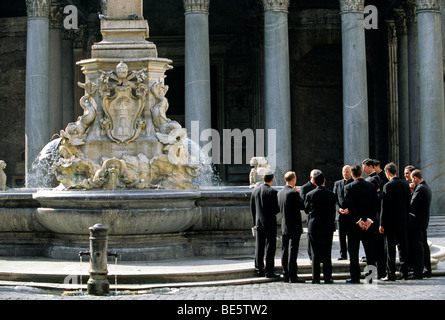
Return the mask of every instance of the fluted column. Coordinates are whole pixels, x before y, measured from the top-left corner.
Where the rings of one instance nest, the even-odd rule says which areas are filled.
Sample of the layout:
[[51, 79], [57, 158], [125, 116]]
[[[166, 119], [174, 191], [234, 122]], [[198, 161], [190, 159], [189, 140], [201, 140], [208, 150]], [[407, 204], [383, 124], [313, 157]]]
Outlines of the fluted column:
[[402, 0], [401, 3], [406, 13], [406, 17], [408, 40], [408, 71], [409, 93], [409, 98], [410, 130], [409, 134], [410, 144], [410, 164], [416, 166], [420, 166], [420, 143], [419, 136], [420, 138], [419, 118], [420, 120], [419, 111], [419, 87], [418, 44], [418, 32], [415, 0]]
[[395, 24], [393, 20], [385, 20], [385, 24], [387, 29], [387, 41], [388, 51], [387, 55], [388, 67], [388, 86], [389, 112], [390, 134], [390, 158], [394, 160], [399, 165], [399, 137], [400, 121], [399, 116], [398, 85], [397, 64], [398, 60], [397, 53], [397, 36]]
[[40, 151], [48, 141], [50, 136], [49, 127], [49, 67], [49, 12], [50, 0], [26, 0], [28, 21], [27, 26], [26, 80], [26, 113], [25, 117], [26, 175], [27, 186], [31, 187], [28, 183], [33, 161], [34, 161]]
[[366, 63], [365, 31], [363, 23], [364, 19], [364, 0], [340, 0], [340, 5], [342, 25], [342, 62], [343, 68], [343, 92], [344, 156], [344, 162], [350, 164], [360, 163], [369, 156], [368, 108], [367, 78]]
[[394, 9], [395, 22], [397, 33], [397, 62], [398, 66], [397, 70], [398, 74], [398, 112], [399, 134], [399, 165], [401, 169], [408, 165], [410, 161], [409, 150], [410, 135], [409, 124], [410, 119], [409, 106], [409, 91], [408, 42], [406, 19], [406, 12], [402, 9]]
[[63, 115], [62, 120], [62, 124], [64, 127], [70, 122], [75, 121], [74, 112], [74, 71], [73, 48], [73, 30], [63, 30], [63, 43], [62, 47], [63, 53], [62, 52], [63, 60], [62, 74], [63, 82], [63, 96], [62, 111]]
[[271, 168], [275, 169], [275, 180], [278, 185], [284, 184], [284, 173], [292, 168], [291, 127], [290, 91], [289, 60], [288, 27], [288, 8], [291, 1], [263, 0], [264, 12], [264, 104], [265, 108], [264, 113], [265, 133], [270, 134], [271, 130], [275, 130], [276, 141], [275, 145], [268, 135], [266, 145], [268, 160]]
[[445, 125], [444, 92], [441, 27], [440, 4], [440, 0], [416, 0], [417, 9], [419, 52], [420, 115], [420, 154], [421, 168], [424, 174], [424, 178], [432, 190], [433, 194], [431, 209], [432, 214], [445, 214]]
[[[209, 29], [208, 20], [210, 0], [184, 0], [185, 18], [185, 125], [189, 133], [194, 132], [199, 133], [199, 136], [194, 136], [199, 140], [202, 131], [211, 128], [211, 98], [210, 75], [209, 40]], [[191, 128], [192, 122], [197, 123], [199, 120], [199, 130]]]

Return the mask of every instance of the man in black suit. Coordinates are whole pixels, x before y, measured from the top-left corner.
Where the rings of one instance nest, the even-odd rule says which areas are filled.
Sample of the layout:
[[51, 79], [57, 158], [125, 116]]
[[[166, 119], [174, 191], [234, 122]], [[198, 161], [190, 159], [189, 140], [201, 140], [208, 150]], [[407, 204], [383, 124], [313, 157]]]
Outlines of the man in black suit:
[[398, 244], [399, 257], [401, 269], [401, 278], [407, 279], [408, 275], [407, 258], [408, 258], [407, 235], [407, 228], [410, 202], [411, 200], [411, 193], [409, 185], [405, 180], [401, 179], [397, 176], [397, 166], [391, 162], [385, 166], [384, 170], [389, 182], [384, 185], [382, 196], [382, 201], [379, 232], [385, 235], [385, 240], [387, 255], [387, 277], [381, 280], [388, 281], [396, 281], [395, 275], [396, 269], [395, 263], [396, 257], [396, 247]]
[[295, 172], [290, 171], [285, 174], [284, 179], [286, 184], [283, 189], [278, 192], [278, 202], [282, 216], [282, 221], [281, 225], [282, 233], [282, 257], [281, 261], [283, 270], [284, 282], [288, 282], [292, 283], [299, 282], [304, 282], [304, 280], [297, 277], [298, 269], [297, 260], [300, 238], [303, 230], [300, 210], [304, 210], [304, 204], [296, 188], [296, 184], [297, 178]]
[[388, 182], [388, 180], [384, 172], [385, 171], [381, 169], [381, 164], [380, 160], [376, 159], [374, 159], [374, 169], [380, 179], [380, 190], [383, 190], [383, 186]]
[[[322, 172], [318, 169], [312, 169], [310, 173], [310, 180], [301, 187], [299, 191], [301, 197], [304, 203], [307, 193], [308, 193], [316, 188], [316, 186], [313, 180], [313, 175], [317, 175]], [[310, 244], [310, 242], [308, 242], [308, 248], [307, 248], [309, 259], [312, 260]], [[308, 214], [307, 210], [305, 209], [306, 216]]]
[[344, 204], [344, 187], [348, 184], [354, 181], [352, 177], [351, 171], [351, 167], [349, 165], [345, 165], [342, 169], [342, 173], [343, 179], [337, 180], [334, 184], [333, 192], [337, 195], [336, 208], [336, 217], [339, 237], [340, 249], [340, 256], [337, 260], [347, 260], [347, 241], [346, 237], [347, 231], [347, 215], [341, 214], [340, 213], [339, 209], [345, 209]]
[[[272, 173], [269, 173], [263, 176], [263, 184], [261, 184], [252, 192], [251, 199], [251, 210], [254, 226], [254, 230], [256, 230], [255, 264], [255, 266], [258, 276], [265, 276], [269, 278], [279, 277], [279, 274], [274, 273], [274, 269], [276, 246], [277, 226], [276, 215], [279, 213], [280, 209], [278, 205], [277, 191], [270, 186], [273, 184], [274, 177]], [[265, 265], [264, 262], [264, 254], [265, 258]]]
[[374, 160], [368, 158], [364, 160], [363, 160], [362, 164], [363, 170], [368, 176], [365, 180], [371, 182], [376, 185], [377, 189], [379, 189], [381, 181], [380, 176], [376, 173]]
[[414, 185], [414, 189], [410, 204], [409, 229], [409, 253], [412, 258], [410, 260], [412, 263], [414, 274], [408, 278], [411, 279], [423, 279], [423, 270], [425, 266], [427, 275], [431, 275], [431, 265], [430, 250], [427, 241], [427, 230], [429, 222], [430, 212], [430, 205], [432, 197], [432, 193], [429, 187], [423, 178], [423, 174], [420, 170], [416, 169], [411, 172], [411, 179]]
[[322, 172], [314, 174], [313, 179], [317, 187], [306, 195], [305, 206], [308, 212], [308, 234], [311, 245], [312, 257], [312, 283], [320, 283], [320, 263], [323, 263], [323, 274], [325, 283], [333, 283], [332, 276], [332, 268], [331, 255], [333, 235], [335, 228], [335, 206], [337, 197], [333, 192], [325, 188], [325, 178]]
[[362, 176], [362, 168], [358, 164], [351, 166], [351, 171], [354, 181], [345, 187], [345, 201], [344, 206], [347, 208], [339, 210], [341, 214], [347, 214], [349, 223], [348, 234], [348, 247], [350, 258], [350, 270], [351, 278], [346, 281], [349, 283], [360, 283], [360, 274], [359, 257], [360, 241], [362, 242], [365, 250], [367, 265], [375, 265], [375, 240], [373, 233], [377, 201], [377, 194], [375, 186], [370, 182], [364, 180]]

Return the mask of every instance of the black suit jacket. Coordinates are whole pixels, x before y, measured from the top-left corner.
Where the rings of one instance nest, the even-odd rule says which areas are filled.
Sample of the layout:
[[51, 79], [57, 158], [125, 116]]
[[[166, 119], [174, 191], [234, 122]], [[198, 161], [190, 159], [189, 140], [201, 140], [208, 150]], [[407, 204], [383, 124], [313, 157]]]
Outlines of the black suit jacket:
[[301, 234], [303, 230], [302, 227], [301, 215], [300, 210], [304, 210], [304, 205], [299, 193], [290, 186], [286, 184], [283, 189], [278, 192], [278, 202], [282, 216], [282, 222], [281, 224], [282, 234]]
[[306, 195], [305, 202], [305, 206], [308, 213], [308, 233], [313, 234], [323, 234], [330, 233], [334, 232], [335, 228], [335, 212], [336, 196], [333, 192], [329, 190], [324, 187], [318, 187]]
[[410, 212], [415, 216], [411, 224], [413, 228], [425, 230], [427, 229], [429, 223], [430, 211], [430, 205], [432, 197], [432, 193], [429, 187], [425, 181], [423, 181], [417, 185], [413, 192], [410, 204]]
[[[315, 189], [316, 187], [315, 185], [310, 182], [312, 181], [308, 181], [307, 183], [302, 186], [301, 187], [299, 191], [301, 197], [304, 203], [306, 195], [311, 191]], [[308, 211], [305, 209], [306, 214], [308, 214]]]
[[385, 173], [384, 174], [384, 170], [383, 170], [378, 174], [380, 178], [380, 189], [383, 190], [383, 186], [388, 182], [388, 180]]
[[380, 224], [384, 229], [385, 233], [388, 231], [407, 229], [408, 217], [411, 198], [411, 193], [409, 185], [406, 181], [398, 177], [390, 178], [390, 181], [385, 184], [383, 188], [381, 209]]
[[261, 229], [273, 228], [277, 228], [276, 218], [276, 214], [278, 214], [280, 210], [279, 205], [278, 207], [277, 191], [268, 185], [264, 184], [261, 184], [253, 190], [251, 197], [251, 211], [254, 225]]
[[346, 216], [344, 215], [339, 213], [338, 211], [340, 208], [345, 209], [344, 202], [345, 194], [344, 187], [348, 184], [353, 182], [354, 181], [351, 177], [351, 179], [346, 181], [345, 179], [337, 180], [334, 184], [333, 192], [335, 193], [337, 197], [336, 206], [336, 217], [338, 218], [342, 218], [342, 219]]
[[344, 206], [350, 210], [348, 215], [350, 223], [353, 225], [357, 224], [359, 220], [366, 221], [370, 219], [374, 222], [376, 222], [376, 216], [378, 200], [376, 188], [372, 183], [360, 178], [355, 180], [346, 186], [345, 187], [345, 199]]

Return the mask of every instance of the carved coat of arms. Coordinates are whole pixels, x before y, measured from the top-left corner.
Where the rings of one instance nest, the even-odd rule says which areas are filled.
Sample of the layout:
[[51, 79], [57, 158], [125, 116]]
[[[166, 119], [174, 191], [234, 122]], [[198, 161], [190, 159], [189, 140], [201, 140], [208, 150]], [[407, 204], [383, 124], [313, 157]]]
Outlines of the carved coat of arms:
[[146, 127], [146, 120], [141, 116], [144, 108], [148, 89], [143, 82], [146, 77], [146, 68], [136, 71], [132, 71], [129, 75], [127, 65], [121, 61], [116, 68], [116, 72], [112, 71], [106, 72], [100, 69], [101, 75], [100, 79], [103, 83], [99, 90], [102, 101], [102, 107], [106, 116], [101, 121], [101, 127], [106, 133], [111, 140], [119, 144], [124, 143], [128, 143], [136, 139]]

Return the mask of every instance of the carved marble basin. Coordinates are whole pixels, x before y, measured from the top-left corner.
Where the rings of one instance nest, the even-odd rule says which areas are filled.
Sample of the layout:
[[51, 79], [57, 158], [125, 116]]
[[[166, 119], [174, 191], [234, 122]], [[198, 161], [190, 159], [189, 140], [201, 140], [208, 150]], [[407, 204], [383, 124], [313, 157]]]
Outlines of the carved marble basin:
[[201, 196], [199, 191], [166, 191], [162, 190], [140, 191], [127, 191], [123, 190], [107, 191], [63, 191], [45, 190], [36, 192], [32, 197], [42, 205], [37, 209], [36, 216], [37, 221], [47, 229], [57, 234], [85, 235], [89, 233], [88, 228], [97, 223], [101, 223], [109, 228], [109, 235], [142, 235], [174, 233], [184, 231], [193, 225], [200, 218], [200, 211], [196, 204], [197, 199]]

